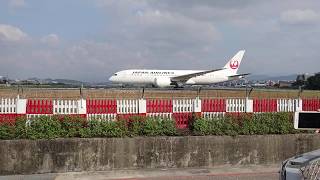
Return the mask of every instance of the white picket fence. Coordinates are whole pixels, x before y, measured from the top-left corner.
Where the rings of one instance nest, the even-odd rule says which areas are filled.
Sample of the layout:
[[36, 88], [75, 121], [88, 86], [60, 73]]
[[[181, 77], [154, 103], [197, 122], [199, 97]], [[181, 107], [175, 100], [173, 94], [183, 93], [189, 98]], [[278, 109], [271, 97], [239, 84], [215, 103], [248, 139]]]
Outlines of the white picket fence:
[[87, 120], [93, 120], [108, 121], [115, 121], [117, 117], [117, 114], [87, 114]]
[[246, 112], [246, 99], [227, 99], [226, 104], [226, 112]]
[[53, 114], [59, 114], [63, 115], [68, 114], [86, 114], [86, 101], [84, 100], [53, 100]]
[[302, 110], [301, 104], [303, 103], [300, 103], [299, 99], [278, 99], [277, 102], [277, 112], [295, 112], [299, 110]]
[[168, 119], [172, 119], [172, 113], [147, 113], [146, 116], [148, 117], [157, 118]]
[[212, 119], [222, 117], [224, 117], [225, 113], [226, 112], [202, 112], [202, 117], [208, 119]]
[[[197, 98], [193, 99], [189, 98], [182, 98], [178, 99], [172, 99], [172, 112], [158, 112], [146, 113], [146, 99], [120, 99], [116, 100], [117, 110], [109, 114], [103, 114], [87, 113], [86, 104], [86, 99], [70, 100], [61, 100], [57, 99], [52, 101], [52, 114], [46, 114], [49, 116], [55, 114], [59, 115], [74, 114], [79, 114], [86, 115], [87, 119], [90, 120], [94, 119], [111, 121], [116, 120], [118, 113], [119, 115], [132, 114], [144, 114], [149, 117], [160, 117], [165, 118], [172, 119], [174, 113], [201, 112], [202, 116], [202, 117], [209, 118], [222, 117], [225, 113], [242, 112], [253, 112], [253, 99], [235, 98], [226, 99], [226, 112], [202, 112], [201, 111], [201, 99]], [[42, 115], [36, 111], [27, 115], [26, 111], [27, 105], [27, 99], [21, 99], [18, 97], [16, 98], [0, 98], [0, 114], [26, 114], [28, 118], [32, 118], [37, 117]], [[302, 110], [302, 99], [277, 99], [277, 112], [293, 112]]]
[[49, 116], [49, 117], [54, 115], [51, 114], [28, 114], [26, 115], [28, 120], [32, 120], [36, 118], [38, 118], [42, 116]]
[[194, 104], [193, 99], [174, 99], [173, 102], [173, 111], [174, 113], [181, 112], [194, 112]]
[[193, 112], [201, 112], [201, 100], [197, 98], [195, 99], [173, 99], [173, 113]]
[[17, 112], [16, 110], [17, 106], [17, 100], [14, 98], [1, 98], [0, 101], [0, 114], [13, 114]]
[[117, 114], [138, 114], [139, 112], [139, 100], [137, 99], [120, 99], [122, 100], [117, 100]]

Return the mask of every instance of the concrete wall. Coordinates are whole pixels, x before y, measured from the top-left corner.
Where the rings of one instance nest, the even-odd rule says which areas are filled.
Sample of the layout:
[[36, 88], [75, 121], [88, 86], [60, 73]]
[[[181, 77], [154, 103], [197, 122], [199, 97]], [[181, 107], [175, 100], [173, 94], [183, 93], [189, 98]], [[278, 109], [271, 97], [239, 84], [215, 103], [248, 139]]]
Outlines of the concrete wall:
[[184, 137], [147, 137], [129, 138], [73, 139], [39, 140], [34, 141], [30, 140], [6, 140], [0, 141], [0, 175], [13, 174], [22, 174], [75, 171], [88, 171], [135, 168], [165, 168], [188, 167], [211, 167], [222, 165], [275, 164], [295, 155], [320, 148], [320, 136], [312, 134], [305, 135], [277, 135], [255, 136], [244, 136], [230, 137], [226, 136]]

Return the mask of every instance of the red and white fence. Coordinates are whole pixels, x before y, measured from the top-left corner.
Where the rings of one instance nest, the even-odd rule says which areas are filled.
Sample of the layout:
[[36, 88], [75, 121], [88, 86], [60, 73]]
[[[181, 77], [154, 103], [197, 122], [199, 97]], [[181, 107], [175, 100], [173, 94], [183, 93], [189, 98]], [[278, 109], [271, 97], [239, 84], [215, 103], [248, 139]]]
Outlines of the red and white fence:
[[253, 99], [253, 112], [276, 112], [278, 111], [277, 106], [278, 108], [278, 103], [277, 99]]
[[146, 102], [146, 116], [151, 117], [158, 117], [166, 119], [172, 119], [173, 109], [173, 103], [172, 99], [147, 99]]
[[114, 120], [116, 119], [117, 111], [117, 100], [113, 99], [87, 99], [86, 102], [86, 109], [87, 119], [90, 120], [94, 120], [92, 119], [99, 120]]
[[233, 98], [204, 98], [186, 99], [182, 98], [178, 99], [85, 99], [64, 100], [58, 99], [22, 99], [18, 98], [0, 98], [0, 122], [12, 122], [18, 117], [22, 116], [31, 119], [38, 116], [49, 116], [56, 115], [61, 116], [65, 115], [80, 116], [91, 120], [95, 119], [112, 121], [123, 118], [126, 119], [134, 116], [157, 117], [169, 119], [173, 119], [177, 122], [177, 126], [181, 128], [187, 127], [190, 120], [196, 116], [198, 117], [211, 118], [223, 116], [227, 113], [241, 113], [284, 112], [307, 111], [317, 111], [320, 107], [320, 99], [267, 99], [263, 98], [259, 99]]
[[203, 118], [212, 118], [224, 116], [224, 115], [226, 111], [226, 99], [219, 99], [215, 98], [217, 99], [203, 99], [201, 103], [201, 113]]
[[320, 109], [320, 99], [302, 99], [302, 111], [318, 111], [316, 110]]

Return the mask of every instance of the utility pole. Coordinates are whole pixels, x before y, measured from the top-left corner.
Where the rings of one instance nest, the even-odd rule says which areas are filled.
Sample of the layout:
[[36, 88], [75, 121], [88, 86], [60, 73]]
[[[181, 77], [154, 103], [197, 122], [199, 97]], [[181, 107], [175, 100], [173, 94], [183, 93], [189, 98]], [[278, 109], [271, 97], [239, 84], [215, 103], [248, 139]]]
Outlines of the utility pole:
[[303, 91], [302, 86], [299, 86], [298, 97], [300, 100], [301, 96], [301, 95]]
[[202, 87], [200, 87], [202, 86], [198, 87], [197, 92], [197, 98], [199, 99], [200, 98], [200, 94], [201, 90]]
[[142, 87], [141, 98], [142, 100], [144, 97], [145, 87]]
[[251, 93], [253, 90], [252, 86], [249, 91], [248, 88], [248, 83], [247, 79], [245, 79], [246, 83], [246, 94], [245, 107], [246, 105], [245, 109], [245, 113], [247, 113], [248, 104], [249, 100], [249, 97]]
[[83, 95], [82, 91], [83, 87], [83, 84], [81, 84], [80, 91], [81, 100], [80, 101], [81, 105], [80, 103], [81, 108], [83, 108], [83, 102], [82, 104], [83, 99]]

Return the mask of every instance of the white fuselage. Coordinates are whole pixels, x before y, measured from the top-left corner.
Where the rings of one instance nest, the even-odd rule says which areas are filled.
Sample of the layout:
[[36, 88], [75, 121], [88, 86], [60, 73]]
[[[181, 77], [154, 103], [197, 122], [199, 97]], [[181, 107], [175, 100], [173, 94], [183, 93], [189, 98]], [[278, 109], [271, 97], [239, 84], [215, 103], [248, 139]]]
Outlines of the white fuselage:
[[[160, 81], [168, 81], [173, 77], [185, 75], [204, 71], [202, 70], [149, 70], [137, 69], [134, 69], [130, 70], [126, 70], [120, 71], [114, 74], [109, 80], [114, 83], [124, 84], [128, 84], [151, 85], [156, 85], [157, 80]], [[231, 79], [227, 76], [231, 74], [226, 70], [221, 70], [219, 71], [213, 72], [191, 78], [185, 82], [183, 83], [186, 85], [205, 85], [217, 83], [227, 81]]]
[[172, 86], [193, 85], [207, 85], [216, 83], [223, 82], [230, 80], [237, 79], [243, 75], [237, 75], [237, 72], [244, 54], [246, 50], [241, 50], [226, 63], [224, 67], [220, 69], [204, 70], [159, 70], [153, 69], [155, 70], [134, 69], [119, 71], [109, 78], [111, 82], [120, 84], [124, 85], [129, 84], [148, 85], [152, 85], [156, 87], [168, 87]]

